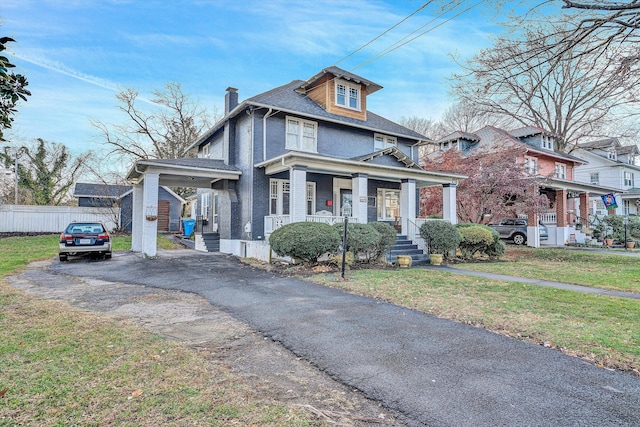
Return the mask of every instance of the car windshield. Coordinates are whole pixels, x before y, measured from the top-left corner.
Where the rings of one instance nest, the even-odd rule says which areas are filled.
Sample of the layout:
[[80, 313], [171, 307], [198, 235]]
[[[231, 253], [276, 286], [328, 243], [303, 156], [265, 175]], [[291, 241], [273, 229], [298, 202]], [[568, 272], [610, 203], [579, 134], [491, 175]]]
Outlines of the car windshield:
[[68, 234], [94, 234], [92, 233], [98, 234], [104, 232], [104, 229], [101, 223], [73, 223], [68, 226], [65, 232]]

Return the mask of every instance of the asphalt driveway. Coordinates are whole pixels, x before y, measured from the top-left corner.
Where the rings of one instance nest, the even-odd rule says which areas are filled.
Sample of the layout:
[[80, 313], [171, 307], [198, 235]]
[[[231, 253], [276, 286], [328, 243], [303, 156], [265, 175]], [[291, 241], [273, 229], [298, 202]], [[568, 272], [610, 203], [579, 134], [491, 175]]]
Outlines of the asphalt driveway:
[[591, 364], [550, 349], [522, 342], [480, 329], [427, 315], [386, 303], [252, 268], [224, 255], [185, 251], [159, 252], [158, 259], [144, 259], [133, 253], [116, 254], [112, 260], [103, 262], [54, 263], [50, 268], [58, 273], [194, 293], [292, 351], [343, 383], [361, 390], [368, 396], [403, 414], [409, 425], [448, 426], [640, 426], [640, 378], [595, 367]]

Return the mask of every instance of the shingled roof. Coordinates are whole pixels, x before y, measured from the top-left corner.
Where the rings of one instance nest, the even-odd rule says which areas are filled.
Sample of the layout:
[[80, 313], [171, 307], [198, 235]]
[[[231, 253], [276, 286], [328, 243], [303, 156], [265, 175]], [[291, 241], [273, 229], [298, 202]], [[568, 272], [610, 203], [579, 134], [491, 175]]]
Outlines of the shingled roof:
[[108, 198], [119, 199], [133, 188], [131, 185], [110, 185], [106, 184], [84, 183], [78, 183], [75, 184], [74, 193], [74, 197], [83, 197], [102, 198], [106, 199]]

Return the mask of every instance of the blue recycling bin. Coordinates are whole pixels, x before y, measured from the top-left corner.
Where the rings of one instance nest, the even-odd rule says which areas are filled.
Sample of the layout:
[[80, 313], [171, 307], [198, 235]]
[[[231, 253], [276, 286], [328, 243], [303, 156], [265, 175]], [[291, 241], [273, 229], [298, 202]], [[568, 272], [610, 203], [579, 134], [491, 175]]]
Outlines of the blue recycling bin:
[[195, 219], [184, 219], [183, 222], [184, 233], [185, 237], [190, 237], [194, 230], [194, 228], [196, 221]]

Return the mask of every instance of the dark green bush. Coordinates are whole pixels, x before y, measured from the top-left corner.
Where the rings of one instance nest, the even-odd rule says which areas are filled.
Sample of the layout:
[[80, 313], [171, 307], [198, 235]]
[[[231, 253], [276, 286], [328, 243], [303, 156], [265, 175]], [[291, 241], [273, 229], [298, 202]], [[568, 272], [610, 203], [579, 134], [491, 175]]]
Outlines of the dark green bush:
[[448, 221], [442, 220], [428, 220], [420, 228], [420, 234], [427, 244], [429, 248], [430, 253], [443, 254], [445, 258], [449, 258], [450, 253], [454, 252], [457, 248], [460, 242], [460, 235], [456, 227]]
[[341, 236], [334, 227], [323, 223], [302, 222], [285, 225], [276, 230], [270, 235], [269, 240], [272, 249], [280, 256], [287, 256], [301, 260], [306, 263], [316, 263], [319, 257], [328, 252], [336, 252], [341, 242]]
[[375, 253], [372, 255], [375, 260], [390, 250], [396, 243], [398, 234], [396, 229], [389, 224], [385, 222], [374, 222], [369, 224], [376, 229], [381, 236], [380, 242], [376, 245], [375, 249]]
[[461, 238], [459, 246], [462, 258], [468, 260], [473, 258], [477, 254], [483, 254], [489, 246], [493, 244], [493, 234], [488, 230], [476, 224], [472, 224], [467, 226], [457, 226]]
[[[368, 261], [374, 258], [374, 255], [382, 237], [378, 231], [370, 224], [349, 223], [347, 229], [347, 251], [354, 253], [356, 262], [362, 257]], [[342, 240], [344, 229], [344, 223], [336, 224], [333, 226], [340, 234]]]
[[[483, 224], [467, 223], [462, 223], [455, 225], [459, 230], [461, 234], [461, 240], [462, 238], [463, 228], [472, 227], [478, 227], [483, 229], [491, 233], [492, 238], [492, 242], [477, 252], [480, 255], [484, 254], [490, 258], [497, 258], [503, 255], [506, 249], [504, 242], [500, 238], [499, 233], [494, 229], [490, 227]], [[462, 252], [463, 243], [461, 241], [460, 247]], [[463, 257], [465, 256], [463, 252]]]

